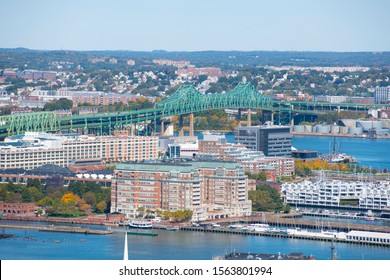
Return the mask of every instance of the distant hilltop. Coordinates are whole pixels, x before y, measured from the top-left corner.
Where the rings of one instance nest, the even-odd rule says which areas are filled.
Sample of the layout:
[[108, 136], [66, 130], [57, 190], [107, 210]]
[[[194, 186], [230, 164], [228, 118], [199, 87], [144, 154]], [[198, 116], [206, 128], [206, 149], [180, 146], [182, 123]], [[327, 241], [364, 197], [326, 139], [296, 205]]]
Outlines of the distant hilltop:
[[313, 51], [217, 51], [213, 50], [201, 51], [168, 51], [164, 50], [142, 51], [120, 50], [94, 50], [88, 51], [66, 50], [33, 50], [25, 48], [0, 48], [0, 69], [5, 59], [9, 59], [9, 56], [15, 55], [23, 53], [26, 58], [30, 55], [40, 54], [53, 55], [57, 60], [62, 56], [69, 59], [70, 55], [76, 58], [82, 59], [91, 55], [106, 55], [121, 58], [150, 60], [159, 59], [190, 60], [191, 63], [203, 65], [225, 65], [276, 66], [300, 66], [304, 67], [315, 66], [353, 66], [390, 68], [390, 51], [382, 52], [370, 51], [372, 52], [335, 52]]

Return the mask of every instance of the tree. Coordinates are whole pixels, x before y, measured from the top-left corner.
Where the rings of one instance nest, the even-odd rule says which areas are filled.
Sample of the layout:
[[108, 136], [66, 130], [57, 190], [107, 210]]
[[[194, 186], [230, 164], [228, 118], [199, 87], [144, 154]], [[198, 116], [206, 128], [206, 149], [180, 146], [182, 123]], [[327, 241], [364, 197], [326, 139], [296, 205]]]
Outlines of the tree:
[[4, 187], [0, 187], [0, 201], [5, 201], [7, 196], [7, 193]]
[[38, 188], [34, 187], [29, 187], [27, 188], [31, 196], [32, 200], [33, 201], [35, 202], [40, 200], [43, 196], [41, 192], [40, 192]]
[[51, 101], [51, 102], [45, 104], [44, 108], [44, 111], [48, 111], [63, 110], [68, 110], [72, 108], [73, 106], [73, 105], [72, 101], [66, 98], [59, 98], [61, 99]]
[[46, 196], [45, 197], [38, 201], [37, 200], [37, 205], [40, 206], [51, 206], [53, 205], [53, 201], [50, 197]]
[[261, 181], [265, 181], [267, 180], [267, 176], [265, 172], [260, 172], [257, 174], [257, 178], [256, 179]]
[[76, 195], [72, 193], [67, 193], [63, 195], [61, 199], [61, 202], [63, 202], [67, 204], [77, 205], [78, 202], [80, 198]]
[[145, 212], [145, 208], [143, 207], [139, 207], [135, 210], [138, 212], [137, 217], [143, 217]]
[[32, 200], [32, 198], [30, 193], [28, 189], [27, 188], [23, 188], [21, 193], [22, 201], [26, 203], [27, 202], [31, 202]]
[[105, 200], [100, 201], [99, 203], [97, 203], [96, 207], [96, 211], [102, 213], [104, 213], [107, 207], [107, 204]]
[[36, 178], [34, 179], [28, 178], [27, 181], [27, 187], [34, 187], [41, 191], [43, 190], [43, 185], [40, 181], [40, 180]]
[[94, 192], [90, 191], [88, 192], [83, 195], [83, 199], [84, 199], [86, 203], [93, 207], [96, 203], [96, 196]]

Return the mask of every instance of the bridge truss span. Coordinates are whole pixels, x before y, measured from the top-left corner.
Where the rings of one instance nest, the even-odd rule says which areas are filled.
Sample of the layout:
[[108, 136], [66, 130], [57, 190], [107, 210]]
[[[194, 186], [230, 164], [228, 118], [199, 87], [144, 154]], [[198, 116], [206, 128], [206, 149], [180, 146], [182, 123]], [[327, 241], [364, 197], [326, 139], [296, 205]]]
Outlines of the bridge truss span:
[[[292, 114], [307, 114], [316, 115], [323, 114], [327, 112], [339, 112], [343, 110], [366, 111], [370, 108], [382, 108], [384, 105], [374, 104], [362, 104], [342, 103], [338, 104], [330, 103], [310, 102], [288, 101], [277, 101], [270, 98], [257, 91], [251, 84], [242, 82], [237, 85], [232, 91], [225, 93], [207, 94], [203, 94], [196, 90], [192, 85], [184, 84], [173, 94], [167, 99], [155, 104], [154, 108], [134, 111], [127, 111], [86, 115], [59, 116], [54, 112], [42, 112], [3, 116], [0, 117], [0, 137], [21, 134], [27, 131], [38, 131], [81, 130], [85, 132], [91, 131], [100, 135], [107, 134], [111, 134], [112, 130], [127, 127], [139, 132], [139, 128], [147, 126], [151, 128], [151, 134], [157, 132], [157, 123], [165, 118], [216, 109], [262, 109], [267, 111], [283, 113]], [[146, 134], [150, 134], [147, 130]]]

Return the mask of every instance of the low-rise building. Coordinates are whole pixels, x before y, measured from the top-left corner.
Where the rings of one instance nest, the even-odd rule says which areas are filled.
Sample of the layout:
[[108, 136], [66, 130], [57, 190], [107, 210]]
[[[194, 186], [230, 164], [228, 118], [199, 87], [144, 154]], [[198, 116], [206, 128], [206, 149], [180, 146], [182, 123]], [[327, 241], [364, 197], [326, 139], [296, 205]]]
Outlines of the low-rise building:
[[36, 207], [35, 203], [14, 203], [0, 202], [0, 210], [3, 215], [8, 216], [15, 216], [19, 217], [26, 216], [34, 216], [35, 214], [35, 207]]
[[315, 182], [305, 181], [297, 183], [286, 183], [282, 185], [282, 190], [285, 202], [294, 205], [319, 206], [326, 206], [337, 207], [347, 205], [351, 207], [357, 207], [365, 209], [386, 209], [390, 208], [390, 182], [376, 182], [344, 181], [333, 180], [331, 181], [321, 181]]
[[65, 167], [76, 163], [101, 162], [112, 162], [135, 161], [157, 159], [158, 155], [158, 138], [153, 136], [128, 136], [127, 134], [112, 136], [91, 136], [75, 134], [52, 134], [41, 132], [26, 132], [23, 137], [18, 136], [14, 137], [6, 138], [5, 141], [0, 143], [0, 169], [21, 168], [29, 170], [45, 164], [54, 164]]
[[203, 140], [199, 142], [199, 152], [197, 156], [200, 158], [204, 158], [231, 161], [237, 161], [246, 171], [255, 172], [266, 172], [269, 176], [269, 180], [275, 180], [277, 176], [291, 176], [294, 172], [294, 160], [289, 157], [266, 157], [262, 152], [249, 149], [244, 144], [236, 144], [226, 143], [220, 140], [216, 141], [207, 141]]

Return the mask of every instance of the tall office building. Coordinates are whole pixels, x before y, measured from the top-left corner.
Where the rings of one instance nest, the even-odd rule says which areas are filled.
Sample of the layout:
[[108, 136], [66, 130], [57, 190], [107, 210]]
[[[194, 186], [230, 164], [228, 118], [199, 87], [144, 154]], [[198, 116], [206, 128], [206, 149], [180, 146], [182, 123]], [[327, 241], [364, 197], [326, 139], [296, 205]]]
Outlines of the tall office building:
[[274, 156], [281, 157], [291, 157], [291, 150], [292, 136], [290, 133], [290, 127], [286, 126], [251, 126], [247, 127], [235, 127], [235, 138], [234, 142], [238, 144], [244, 144], [247, 148], [263, 152], [265, 156], [274, 157]]
[[376, 104], [387, 103], [389, 103], [390, 99], [390, 87], [376, 87], [375, 92], [375, 94], [374, 99]]

